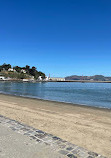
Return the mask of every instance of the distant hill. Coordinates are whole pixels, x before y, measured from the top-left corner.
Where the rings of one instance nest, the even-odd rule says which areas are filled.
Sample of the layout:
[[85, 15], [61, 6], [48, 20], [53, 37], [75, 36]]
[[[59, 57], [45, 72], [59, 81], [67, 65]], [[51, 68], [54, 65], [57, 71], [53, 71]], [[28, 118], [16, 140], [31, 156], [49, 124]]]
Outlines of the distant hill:
[[111, 81], [111, 77], [106, 77], [102, 75], [86, 76], [82, 76], [72, 75], [73, 76], [69, 76], [65, 77], [65, 80], [88, 80], [101, 81]]

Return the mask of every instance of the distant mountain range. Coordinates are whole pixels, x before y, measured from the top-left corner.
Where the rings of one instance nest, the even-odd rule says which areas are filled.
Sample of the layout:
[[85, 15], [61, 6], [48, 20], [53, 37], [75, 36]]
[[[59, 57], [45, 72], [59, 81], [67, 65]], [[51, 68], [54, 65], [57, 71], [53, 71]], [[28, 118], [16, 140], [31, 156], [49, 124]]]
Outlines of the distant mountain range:
[[86, 76], [82, 76], [72, 75], [73, 76], [69, 76], [65, 77], [65, 80], [86, 80], [99, 81], [111, 81], [111, 77], [106, 77], [102, 75]]

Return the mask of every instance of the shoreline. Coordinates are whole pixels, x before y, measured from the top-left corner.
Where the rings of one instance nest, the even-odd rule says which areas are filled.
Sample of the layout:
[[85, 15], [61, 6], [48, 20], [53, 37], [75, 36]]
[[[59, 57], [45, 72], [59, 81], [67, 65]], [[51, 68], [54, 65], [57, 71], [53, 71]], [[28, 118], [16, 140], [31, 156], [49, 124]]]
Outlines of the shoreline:
[[14, 79], [10, 80], [0, 80], [0, 82], [15, 82], [28, 83], [33, 83], [46, 82], [69, 82], [82, 83], [111, 83], [111, 81], [97, 81], [83, 80], [67, 80], [63, 81], [55, 80], [43, 81], [45, 80], [41, 81], [35, 81], [37, 80], [31, 81], [24, 81], [20, 79], [21, 80], [17, 79]]
[[102, 108], [98, 108], [94, 107], [80, 105], [60, 102], [50, 101], [40, 99], [30, 98], [18, 96], [8, 95], [4, 94], [0, 94], [0, 114], [9, 118], [20, 122], [41, 130], [48, 133], [55, 135], [69, 142], [84, 148], [90, 151], [92, 151], [100, 154], [107, 157], [111, 157], [111, 110]]
[[100, 109], [104, 111], [104, 110], [109, 111], [111, 111], [111, 108], [101, 107], [84, 104], [82, 104], [67, 102], [61, 101], [51, 100], [40, 98], [28, 96], [20, 95], [15, 95], [17, 94], [13, 95], [15, 94], [1, 93], [0, 91], [0, 95], [4, 95], [9, 96], [21, 98], [22, 96], [22, 98], [31, 99], [42, 101], [47, 102], [57, 103], [62, 104], [66, 104], [70, 106], [75, 106], [79, 107], [88, 108], [99, 110], [100, 110]]

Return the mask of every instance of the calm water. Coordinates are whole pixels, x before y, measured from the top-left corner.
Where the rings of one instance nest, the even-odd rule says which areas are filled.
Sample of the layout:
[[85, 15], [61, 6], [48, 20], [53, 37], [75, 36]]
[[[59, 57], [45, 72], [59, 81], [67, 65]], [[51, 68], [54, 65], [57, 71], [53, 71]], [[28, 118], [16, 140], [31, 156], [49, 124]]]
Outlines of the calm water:
[[72, 103], [83, 104], [91, 106], [103, 107], [107, 108], [111, 108], [111, 84], [109, 83], [79, 83], [67, 82], [65, 83], [61, 82], [34, 83], [26, 83], [8, 82], [2, 82], [1, 80], [0, 85], [0, 93], [4, 93], [16, 95], [21, 96], [25, 96], [29, 97], [40, 98], [48, 100], [52, 100], [64, 102], [68, 102]]

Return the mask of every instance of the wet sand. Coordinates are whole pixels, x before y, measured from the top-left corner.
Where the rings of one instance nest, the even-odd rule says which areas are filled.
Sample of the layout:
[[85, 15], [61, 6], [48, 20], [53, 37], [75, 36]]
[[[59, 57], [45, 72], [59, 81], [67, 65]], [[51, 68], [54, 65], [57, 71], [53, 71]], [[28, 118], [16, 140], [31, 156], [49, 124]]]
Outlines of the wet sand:
[[96, 108], [85, 106], [57, 102], [34, 99], [19, 97], [12, 96], [8, 95], [4, 95], [0, 94], [0, 114], [10, 118], [34, 127], [57, 136], [72, 143], [87, 149], [98, 153], [104, 156], [111, 158], [111, 110], [105, 109]]

